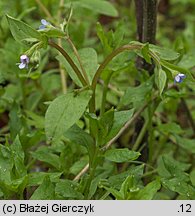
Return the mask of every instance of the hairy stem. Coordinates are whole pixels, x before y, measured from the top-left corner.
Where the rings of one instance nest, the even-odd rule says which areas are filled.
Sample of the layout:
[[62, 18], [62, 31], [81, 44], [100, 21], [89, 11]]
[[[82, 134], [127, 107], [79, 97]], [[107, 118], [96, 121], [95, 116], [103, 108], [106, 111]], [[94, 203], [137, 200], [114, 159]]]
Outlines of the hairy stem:
[[87, 86], [88, 84], [84, 78], [83, 77], [80, 71], [66, 51], [60, 46], [54, 42], [50, 40], [49, 40], [48, 44], [52, 47], [53, 47], [59, 51], [64, 57], [68, 62], [74, 71], [77, 76], [81, 82], [83, 86]]
[[108, 90], [108, 85], [110, 81], [110, 79], [112, 75], [112, 73], [110, 73], [104, 83], [103, 87], [102, 102], [101, 101], [100, 116], [102, 116], [104, 114], [105, 110], [106, 98]]
[[90, 101], [90, 112], [94, 113], [95, 111], [95, 92], [98, 80], [99, 79], [101, 74], [106, 67], [112, 60], [115, 57], [119, 54], [127, 50], [135, 50], [140, 49], [144, 46], [140, 45], [125, 45], [121, 47], [120, 47], [112, 52], [110, 55], [108, 55], [101, 65], [99, 67], [96, 72], [94, 77], [92, 81], [92, 87], [93, 93], [92, 97]]
[[70, 38], [68, 36], [67, 40], [68, 42], [71, 46], [76, 57], [78, 61], [83, 75], [88, 84], [89, 86], [90, 84], [90, 83], [86, 72], [81, 61], [79, 54], [75, 46]]

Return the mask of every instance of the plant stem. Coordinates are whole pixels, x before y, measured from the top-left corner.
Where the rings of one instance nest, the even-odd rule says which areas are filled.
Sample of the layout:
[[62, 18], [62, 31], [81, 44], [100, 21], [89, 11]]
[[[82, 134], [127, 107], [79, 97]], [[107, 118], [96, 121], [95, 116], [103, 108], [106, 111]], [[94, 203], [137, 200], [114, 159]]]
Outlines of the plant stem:
[[[136, 9], [137, 29], [138, 40], [144, 43], [148, 42], [154, 44], [155, 44], [156, 29], [157, 17], [157, 0], [134, 0]], [[136, 66], [138, 70], [138, 73], [141, 73], [143, 69], [144, 70], [148, 71], [149, 74], [152, 75], [154, 71], [154, 64], [149, 64], [142, 58], [138, 56], [137, 60], [136, 61]], [[140, 134], [140, 129], [143, 128], [143, 119], [138, 119], [135, 125], [134, 133], [133, 140], [137, 140], [137, 134]], [[148, 155], [149, 144], [147, 135], [146, 137], [145, 135], [145, 139], [142, 141], [146, 143], [145, 149], [144, 147], [142, 155], [143, 159], [143, 161], [147, 161], [149, 156]], [[140, 81], [136, 80], [135, 85], [139, 85]], [[159, 63], [157, 58], [153, 58], [155, 61], [155, 63]], [[154, 57], [153, 53], [152, 52], [152, 56], [150, 52], [150, 56]]]
[[108, 191], [106, 191], [104, 195], [102, 197], [101, 196], [99, 200], [104, 200], [109, 196], [110, 192]]
[[[147, 104], [146, 104], [138, 110], [134, 115], [121, 129], [115, 137], [108, 142], [105, 146], [100, 149], [101, 151], [105, 151], [116, 141], [129, 126], [137, 119], [147, 106]], [[87, 172], [89, 168], [89, 164], [87, 164], [79, 173], [74, 179], [75, 180], [79, 180], [83, 174]]]
[[186, 112], [185, 112], [187, 116], [187, 118], [193, 131], [194, 137], [195, 135], [195, 123], [192, 116], [187, 104], [184, 98], [181, 98], [181, 103], [183, 106]]
[[142, 178], [146, 177], [153, 174], [158, 172], [158, 169], [153, 169], [155, 170], [149, 171], [147, 172], [142, 175]]
[[109, 74], [104, 83], [103, 87], [102, 102], [101, 101], [100, 116], [102, 116], [104, 114], [105, 110], [106, 98], [108, 89], [108, 85], [110, 81], [110, 79], [112, 75], [112, 73], [109, 73]]
[[102, 72], [114, 57], [115, 57], [119, 54], [127, 50], [135, 50], [140, 49], [144, 46], [140, 45], [125, 45], [121, 47], [120, 47], [112, 52], [110, 55], [108, 55], [101, 65], [99, 67], [96, 72], [94, 77], [92, 81], [92, 89], [95, 90], [96, 88], [97, 83], [100, 76]]
[[89, 193], [91, 184], [94, 177], [96, 168], [98, 164], [99, 146], [98, 148], [97, 145], [94, 153], [93, 158], [93, 159], [90, 164], [89, 167], [89, 178], [87, 182], [86, 187], [84, 191], [85, 197], [87, 199], [89, 199]]
[[90, 102], [89, 109], [90, 107], [90, 112], [94, 113], [95, 111], [95, 92], [98, 80], [100, 76], [103, 71], [113, 58], [117, 56], [119, 54], [127, 50], [134, 50], [141, 49], [142, 47], [142, 45], [125, 45], [121, 47], [120, 47], [112, 52], [112, 53], [108, 55], [101, 65], [99, 67], [96, 72], [94, 77], [92, 81], [92, 86], [93, 94], [91, 99]]
[[[62, 92], [65, 94], [67, 91], [67, 82], [66, 78], [67, 78], [65, 69], [64, 68], [61, 62], [59, 62], [59, 67], [61, 79], [62, 88]], [[60, 0], [58, 11], [58, 24], [60, 24], [60, 22], [62, 14], [62, 8], [64, 4], [64, 0]], [[60, 38], [58, 38], [58, 44], [61, 48], [62, 46], [62, 39]]]
[[146, 120], [144, 123], [144, 124], [138, 136], [134, 145], [133, 146], [132, 150], [137, 151], [137, 149], [138, 149], [140, 144], [142, 141], [145, 134], [147, 130], [147, 128], [149, 124], [149, 120]]
[[[108, 89], [109, 89], [117, 95], [117, 96], [122, 97], [124, 94], [124, 92], [119, 90], [114, 86], [112, 84], [108, 84]], [[102, 86], [104, 85], [104, 81], [100, 79], [99, 82]]]
[[[67, 91], [67, 85], [66, 76], [66, 72], [64, 68], [63, 67], [62, 63], [60, 61], [59, 63], [59, 67], [61, 80], [62, 88], [62, 92], [65, 94]], [[58, 45], [61, 46], [62, 46], [62, 42], [60, 37], [58, 40]]]
[[88, 84], [89, 86], [90, 84], [90, 83], [86, 72], [81, 61], [79, 54], [75, 46], [70, 38], [68, 36], [67, 40], [69, 44], [70, 44], [77, 59], [81, 68], [82, 73], [84, 77]]
[[89, 84], [86, 81], [83, 77], [80, 71], [71, 58], [65, 50], [60, 46], [54, 42], [50, 40], [49, 40], [48, 44], [52, 47], [53, 47], [59, 51], [64, 57], [68, 62], [74, 71], [77, 76], [81, 82], [83, 86], [87, 86]]

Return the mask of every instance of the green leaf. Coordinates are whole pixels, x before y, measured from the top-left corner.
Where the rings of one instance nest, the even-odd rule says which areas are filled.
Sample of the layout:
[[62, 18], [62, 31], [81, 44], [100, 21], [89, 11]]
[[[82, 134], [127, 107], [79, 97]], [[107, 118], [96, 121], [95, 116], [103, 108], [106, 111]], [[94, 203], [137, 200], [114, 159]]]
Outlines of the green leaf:
[[92, 180], [89, 190], [88, 199], [90, 200], [96, 192], [97, 191], [98, 185], [102, 177], [100, 176], [102, 175], [100, 175], [96, 177]]
[[58, 29], [54, 27], [49, 27], [42, 30], [39, 30], [40, 33], [47, 36], [47, 37], [52, 38], [61, 38], [65, 37], [65, 33], [59, 29]]
[[[91, 83], [96, 71], [98, 67], [98, 63], [97, 54], [95, 50], [96, 49], [90, 48], [83, 48], [78, 51], [80, 58], [84, 68], [85, 69], [89, 79], [90, 83]], [[79, 61], [75, 59], [75, 61], [74, 61], [79, 67], [80, 69], [80, 66], [78, 62]]]
[[186, 97], [187, 93], [186, 94], [185, 90], [180, 89], [180, 91], [178, 91], [175, 89], [169, 89], [165, 92], [165, 96], [171, 98], [181, 98]]
[[2, 145], [0, 145], [0, 182], [7, 182], [5, 183], [10, 184], [11, 182], [11, 171], [13, 167], [14, 163], [13, 162], [13, 158], [11, 152], [9, 148]]
[[193, 186], [195, 186], [195, 169], [193, 169], [190, 174], [190, 179], [191, 181]]
[[179, 193], [181, 195], [187, 196], [186, 197], [187, 199], [194, 198], [195, 196], [195, 188], [193, 187], [189, 184], [181, 179], [182, 178], [177, 177], [176, 178], [166, 179], [162, 179], [162, 183], [165, 188], [167, 188], [172, 191]]
[[147, 100], [148, 96], [151, 94], [153, 86], [153, 77], [147, 80], [147, 81], [136, 87], [128, 87], [125, 93], [121, 98], [118, 107], [120, 109], [126, 107], [132, 107], [137, 108], [141, 106], [139, 105], [143, 105], [143, 102]]
[[141, 190], [136, 194], [135, 199], [138, 200], [152, 200], [154, 196], [161, 187], [161, 184], [159, 180], [154, 180], [156, 181], [153, 181], [148, 184]]
[[60, 182], [56, 184], [56, 186], [55, 191], [57, 195], [67, 199], [67, 198], [76, 199], [83, 199], [83, 195], [79, 192], [76, 189], [76, 184], [73, 182], [69, 180], [61, 180]]
[[131, 175], [127, 177], [123, 183], [122, 183], [120, 191], [122, 195], [123, 193], [123, 199], [131, 199], [132, 195], [134, 198], [134, 194], [135, 194], [141, 189], [138, 186], [136, 179], [134, 175]]
[[161, 59], [170, 61], [175, 60], [180, 56], [180, 54], [172, 50], [167, 48], [161, 47], [151, 44], [150, 43], [149, 48], [151, 51], [156, 53]]
[[22, 116], [21, 111], [19, 106], [15, 101], [12, 106], [11, 110], [9, 114], [10, 121], [9, 122], [10, 131], [11, 139], [14, 140], [17, 134], [19, 134], [22, 127]]
[[116, 199], [117, 200], [123, 200], [124, 199], [123, 194], [119, 191], [117, 191], [117, 190], [113, 188], [109, 188], [105, 186], [103, 186], [103, 188], [112, 194]]
[[88, 163], [89, 159], [88, 160], [88, 156], [86, 156], [81, 158], [80, 157], [79, 161], [76, 161], [70, 168], [70, 173], [76, 176]]
[[52, 151], [49, 147], [41, 146], [43, 147], [39, 147], [35, 152], [31, 152], [31, 153], [33, 157], [34, 158], [41, 161], [45, 162], [53, 166], [54, 167], [58, 170], [60, 170], [61, 166], [60, 161], [60, 157], [52, 152]]
[[171, 123], [160, 124], [158, 127], [159, 130], [166, 134], [171, 134], [169, 133], [174, 134], [180, 134], [184, 132], [181, 128], [180, 125], [179, 125], [174, 122], [169, 122]]
[[174, 160], [174, 159], [167, 155], [163, 155], [162, 158], [162, 159], [164, 163], [164, 165], [168, 172], [173, 176], [181, 176], [182, 172], [183, 170], [183, 172], [187, 170], [192, 165], [188, 164], [182, 163], [178, 161]]
[[134, 176], [137, 182], [140, 181], [141, 178], [143, 174], [144, 170], [144, 166], [143, 164], [138, 166], [132, 167], [131, 167], [125, 172], [123, 172], [119, 174], [114, 175], [109, 177], [108, 181], [111, 186], [112, 187], [118, 189], [120, 189], [122, 184], [128, 176]]
[[182, 148], [187, 150], [189, 152], [193, 154], [195, 154], [195, 143], [194, 139], [189, 139], [185, 138], [175, 135], [175, 136], [177, 140], [178, 145], [182, 147]]
[[[86, 72], [88, 78], [90, 82], [90, 84], [98, 67], [97, 53], [96, 52], [93, 48], [84, 48], [78, 51], [78, 52], [82, 65]], [[72, 68], [66, 60], [62, 55], [59, 55], [55, 58], [63, 64], [71, 78], [78, 86], [82, 87], [82, 85], [80, 81], [76, 75]], [[78, 68], [82, 71], [79, 63], [77, 58], [73, 52], [69, 54], [72, 59]]]
[[135, 160], [141, 155], [139, 152], [132, 151], [126, 148], [122, 148], [124, 149], [113, 149], [106, 151], [105, 156], [106, 159], [111, 161], [119, 163], [126, 162], [130, 161]]
[[2, 190], [0, 188], [0, 198], [4, 199], [3, 198], [4, 194]]
[[115, 111], [114, 114], [114, 120], [109, 132], [105, 139], [105, 143], [106, 143], [111, 140], [111, 139], [117, 135], [120, 130], [125, 124], [132, 116], [134, 112], [134, 109], [130, 109], [132, 110], [119, 111]]
[[24, 157], [25, 157], [23, 149], [18, 136], [17, 136], [14, 141], [12, 145], [10, 146], [10, 150], [11, 149], [14, 161], [14, 169], [16, 177], [16, 178], [20, 178], [26, 175], [27, 174], [27, 170], [25, 165], [24, 162]]
[[94, 12], [95, 12], [109, 16], [117, 17], [118, 16], [118, 12], [117, 11], [111, 3], [107, 1], [101, 0], [92, 0], [94, 1], [88, 0], [82, 0], [80, 1], [72, 2], [72, 4], [77, 6], [86, 8], [92, 10]]
[[178, 65], [179, 66], [184, 68], [189, 69], [193, 68], [195, 65], [194, 58], [195, 60], [195, 51], [193, 50], [191, 51], [190, 52], [185, 54], [179, 62]]
[[149, 43], [146, 43], [141, 50], [141, 52], [143, 56], [143, 57], [147, 63], [152, 64], [151, 58], [149, 54]]
[[23, 192], [26, 187], [28, 181], [28, 177], [27, 175], [25, 176], [21, 177], [23, 178], [16, 179], [11, 182], [11, 185], [7, 185], [8, 188], [7, 189], [16, 193], [20, 194], [20, 198], [21, 197], [23, 196]]
[[182, 181], [189, 181], [189, 175], [186, 173], [184, 172], [190, 168], [191, 164], [183, 163], [175, 160], [172, 156], [168, 155], [164, 155], [160, 157], [159, 156], [158, 165], [158, 171], [159, 175], [165, 179], [169, 179], [177, 177], [179, 177], [181, 181], [182, 178]]
[[74, 124], [78, 121], [84, 112], [86, 108], [91, 97], [91, 91], [87, 90], [81, 92], [76, 94], [75, 92], [65, 94], [58, 97], [50, 104], [46, 112], [45, 119], [45, 128], [47, 139], [52, 140], [52, 141], [59, 140], [66, 131]]
[[31, 112], [33, 111], [26, 110], [25, 112], [27, 116], [28, 119], [25, 120], [31, 125], [38, 129], [43, 129], [44, 127], [44, 117], [36, 114], [37, 113]]
[[167, 77], [166, 73], [163, 69], [162, 71], [162, 68], [160, 68], [156, 70], [155, 73], [155, 79], [157, 86], [159, 90], [160, 95], [162, 95], [162, 93], [166, 85]]
[[64, 136], [66, 140], [72, 143], [74, 143], [78, 145], [81, 145], [87, 148], [88, 150], [89, 146], [94, 145], [94, 141], [92, 137], [86, 132], [76, 125], [74, 125], [64, 133]]
[[[136, 195], [140, 190], [143, 186], [143, 183], [141, 182], [141, 178], [143, 174], [143, 170], [144, 166], [142, 165], [140, 166], [131, 168], [131, 171], [127, 171], [124, 173], [119, 174], [112, 177], [112, 180], [113, 182], [117, 182], [117, 188], [116, 185], [114, 184], [115, 185], [111, 185], [111, 188], [103, 187], [111, 193], [118, 199], [124, 200], [135, 199]], [[111, 179], [109, 179], [109, 183], [110, 181]], [[120, 191], [117, 191], [119, 190], [120, 188]], [[128, 172], [128, 176], [127, 174]], [[115, 189], [119, 189], [117, 190]], [[113, 187], [114, 186], [114, 189]]]
[[105, 144], [105, 138], [111, 130], [112, 126], [113, 126], [114, 114], [114, 109], [111, 109], [109, 110], [102, 115], [98, 121], [98, 141], [99, 145]]
[[28, 179], [28, 186], [34, 186], [41, 185], [43, 182], [46, 176], [49, 176], [51, 182], [59, 182], [59, 179], [62, 174], [63, 173], [57, 172], [53, 173], [39, 172], [31, 172], [33, 173], [29, 173], [28, 176], [29, 176]]
[[27, 175], [23, 177], [18, 179], [14, 179], [10, 182], [1, 182], [0, 186], [4, 194], [5, 198], [8, 198], [13, 196], [15, 192], [15, 194], [19, 194], [21, 199], [23, 199], [23, 192], [27, 184], [28, 180], [28, 176]]
[[50, 180], [49, 176], [46, 176], [42, 184], [38, 187], [30, 198], [30, 200], [54, 200], [55, 198], [55, 188], [53, 184]]
[[115, 49], [121, 45], [124, 38], [126, 27], [125, 23], [124, 22], [126, 21], [119, 21], [118, 25], [117, 26], [113, 35], [113, 46]]
[[190, 71], [187, 69], [171, 63], [163, 60], [161, 60], [161, 65], [170, 71], [170, 72], [174, 72], [175, 75], [175, 71], [178, 71], [178, 73], [182, 73], [186, 75], [187, 75], [187, 77], [189, 80], [194, 82], [195, 80]]
[[8, 22], [10, 26], [10, 31], [11, 29], [12, 34], [16, 41], [19, 41], [17, 42], [28, 44], [28, 43], [24, 42], [30, 40], [32, 42], [38, 42], [36, 41], [40, 40], [41, 36], [40, 32], [37, 31], [30, 26], [23, 22], [12, 17], [8, 15], [6, 15]]
[[89, 160], [92, 161], [93, 159], [95, 148], [95, 144], [93, 138], [87, 133], [76, 125], [74, 125], [64, 133], [65, 140], [66, 139], [72, 143], [76, 143], [75, 144], [84, 146], [87, 150], [89, 155]]
[[113, 40], [113, 36], [112, 32], [110, 32], [106, 33], [103, 28], [101, 24], [98, 22], [96, 26], [97, 35], [99, 38], [101, 42], [101, 43], [106, 55], [110, 54], [111, 53], [113, 49], [112, 44]]

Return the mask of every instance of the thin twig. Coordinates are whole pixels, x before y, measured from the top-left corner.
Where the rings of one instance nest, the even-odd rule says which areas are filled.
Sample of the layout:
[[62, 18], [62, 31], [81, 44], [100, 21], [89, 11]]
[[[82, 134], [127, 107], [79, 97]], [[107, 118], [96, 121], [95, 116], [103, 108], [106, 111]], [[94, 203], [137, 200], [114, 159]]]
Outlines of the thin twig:
[[[108, 84], [108, 88], [113, 91], [113, 92], [117, 94], [117, 96], [122, 97], [124, 94], [124, 92], [119, 90], [114, 86], [112, 84]], [[97, 81], [103, 86], [104, 85], [104, 81], [100, 79]]]
[[89, 167], [89, 162], [80, 172], [73, 180], [75, 180], [75, 181], [80, 179], [82, 175], [88, 171]]
[[145, 109], [146, 108], [148, 104], [146, 104], [136, 112], [132, 118], [128, 121], [127, 122], [121, 129], [116, 136], [107, 143], [101, 150], [104, 151], [106, 150], [118, 139], [131, 124], [136, 120]]

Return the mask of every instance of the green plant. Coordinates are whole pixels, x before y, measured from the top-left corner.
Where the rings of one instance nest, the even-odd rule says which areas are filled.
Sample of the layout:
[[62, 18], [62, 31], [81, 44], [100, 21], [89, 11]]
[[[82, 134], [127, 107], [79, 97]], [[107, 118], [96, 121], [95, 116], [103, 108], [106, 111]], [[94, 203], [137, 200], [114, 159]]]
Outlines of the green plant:
[[[9, 134], [5, 136], [4, 145], [0, 145], [0, 196], [4, 198], [10, 198], [14, 197], [36, 199], [173, 199], [175, 195], [185, 199], [195, 199], [195, 194], [193, 170], [189, 161], [179, 161], [174, 158], [176, 152], [184, 156], [189, 154], [193, 159], [194, 149], [193, 139], [188, 138], [194, 134], [194, 127], [193, 118], [183, 98], [188, 93], [178, 90], [187, 85], [193, 85], [194, 79], [189, 69], [182, 66], [183, 59], [178, 51], [173, 50], [147, 43], [132, 41], [126, 44], [122, 44], [123, 36], [120, 24], [114, 32], [106, 33], [100, 23], [97, 24], [97, 34], [101, 42], [104, 52], [98, 55], [95, 49], [89, 47], [78, 50], [72, 41], [70, 28], [72, 12], [70, 9], [68, 18], [61, 23], [48, 13], [49, 21], [41, 20], [41, 25], [38, 30], [20, 20], [7, 15], [7, 18], [11, 32], [15, 40], [25, 47], [25, 51], [20, 53], [20, 60], [17, 78], [20, 86], [19, 91], [11, 84], [4, 95], [5, 106], [11, 105], [9, 116]], [[180, 100], [185, 106], [191, 127], [186, 137], [182, 137], [183, 131], [174, 118], [175, 107], [168, 108], [173, 100]], [[124, 139], [130, 139], [128, 128], [142, 115], [145, 121], [136, 139], [129, 145], [129, 140], [118, 146], [113, 147], [119, 137], [126, 132]], [[132, 64], [137, 56], [142, 57], [149, 64], [155, 64], [154, 74], [150, 76], [144, 69], [140, 75]], [[50, 61], [49, 53], [58, 51], [57, 59], [60, 66], [60, 77], [53, 73], [52, 69], [42, 74], [43, 69]], [[94, 3], [97, 13], [107, 6], [103, 14], [114, 16], [118, 15], [116, 10], [109, 2], [96, 0]], [[148, 132], [149, 150], [149, 157], [147, 162], [141, 161], [140, 157], [145, 144], [144, 137]], [[88, 9], [92, 9], [92, 3], [86, 0], [82, 2], [74, 1], [75, 7], [78, 5]], [[170, 122], [161, 114], [162, 110], [172, 113]], [[121, 84], [127, 77], [131, 77], [132, 83]], [[136, 87], [130, 86], [135, 80], [139, 80], [140, 85]], [[67, 75], [72, 79], [71, 86], [67, 84]], [[33, 81], [29, 84], [29, 89], [24, 88], [28, 80]], [[57, 90], [58, 94], [51, 98], [52, 92]], [[38, 105], [43, 97], [45, 104]], [[42, 162], [40, 166], [36, 166], [38, 161]], [[33, 186], [38, 186], [34, 193]], [[35, 112], [41, 109], [41, 114]], [[34, 172], [35, 168], [40, 170]]]

